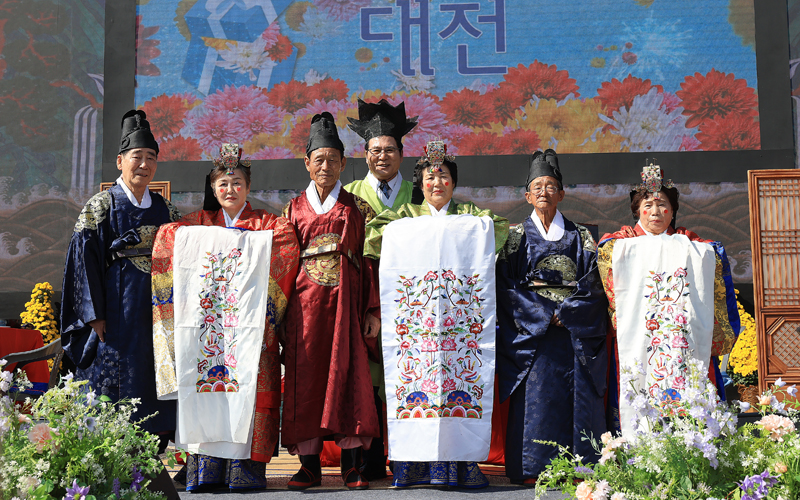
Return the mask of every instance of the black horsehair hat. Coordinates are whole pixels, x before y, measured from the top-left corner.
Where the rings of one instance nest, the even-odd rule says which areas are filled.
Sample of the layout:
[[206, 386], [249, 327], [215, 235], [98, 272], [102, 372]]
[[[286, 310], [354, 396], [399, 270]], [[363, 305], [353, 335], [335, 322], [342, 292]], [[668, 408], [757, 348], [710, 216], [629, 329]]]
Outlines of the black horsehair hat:
[[552, 148], [547, 150], [534, 152], [531, 158], [529, 170], [525, 186], [527, 192], [531, 183], [536, 178], [544, 176], [549, 176], [555, 178], [558, 182], [559, 188], [563, 189], [562, 175], [558, 163], [558, 159], [556, 153]]
[[159, 151], [159, 146], [151, 131], [149, 122], [146, 119], [146, 113], [141, 110], [129, 110], [123, 117], [121, 123], [121, 133], [119, 154], [131, 149], [138, 148], [147, 148], [155, 150], [157, 155]]
[[394, 137], [399, 147], [403, 136], [410, 132], [417, 124], [417, 117], [407, 119], [404, 102], [400, 102], [397, 106], [392, 106], [386, 99], [382, 99], [377, 103], [368, 103], [358, 98], [359, 119], [348, 118], [350, 123], [349, 127], [368, 143], [373, 137], [388, 136]]
[[309, 137], [306, 148], [306, 156], [309, 156], [316, 149], [329, 147], [337, 149], [341, 151], [343, 156], [345, 147], [339, 137], [334, 118], [330, 112], [326, 111], [319, 114], [314, 115], [311, 122]]

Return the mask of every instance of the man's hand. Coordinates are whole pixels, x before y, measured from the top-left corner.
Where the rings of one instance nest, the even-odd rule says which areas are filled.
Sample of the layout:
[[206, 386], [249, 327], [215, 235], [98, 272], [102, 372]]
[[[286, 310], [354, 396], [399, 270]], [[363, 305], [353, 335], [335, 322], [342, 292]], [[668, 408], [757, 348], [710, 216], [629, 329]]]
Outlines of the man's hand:
[[363, 329], [363, 334], [364, 338], [369, 339], [376, 338], [380, 331], [380, 320], [373, 315], [368, 313], [366, 316], [366, 320]]
[[97, 319], [89, 322], [89, 326], [97, 333], [99, 338], [101, 342], [105, 342], [106, 321], [101, 319]]
[[550, 323], [556, 326], [560, 327], [564, 327], [564, 326], [556, 314], [554, 314], [551, 319], [551, 321]]

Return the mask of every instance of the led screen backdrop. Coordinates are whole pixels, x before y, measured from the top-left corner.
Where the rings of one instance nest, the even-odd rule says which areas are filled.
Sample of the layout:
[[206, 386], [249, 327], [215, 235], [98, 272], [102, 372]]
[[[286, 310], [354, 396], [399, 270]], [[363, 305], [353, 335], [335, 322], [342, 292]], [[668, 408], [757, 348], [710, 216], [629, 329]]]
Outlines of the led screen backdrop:
[[406, 156], [420, 155], [426, 140], [443, 137], [456, 155], [526, 154], [538, 148], [554, 147], [561, 153], [754, 150], [760, 148], [753, 2], [742, 0], [608, 0], [424, 2], [405, 0], [310, 0], [141, 0], [137, 12], [137, 67], [136, 106], [144, 108], [162, 142], [160, 160], [198, 160], [216, 155], [221, 142], [245, 142], [245, 152], [254, 159], [296, 158], [303, 155], [311, 116], [326, 109], [335, 116], [349, 156], [363, 156], [363, 142], [346, 127], [347, 117], [357, 116], [356, 99], [405, 101], [408, 114], [419, 117], [419, 125], [405, 140]]

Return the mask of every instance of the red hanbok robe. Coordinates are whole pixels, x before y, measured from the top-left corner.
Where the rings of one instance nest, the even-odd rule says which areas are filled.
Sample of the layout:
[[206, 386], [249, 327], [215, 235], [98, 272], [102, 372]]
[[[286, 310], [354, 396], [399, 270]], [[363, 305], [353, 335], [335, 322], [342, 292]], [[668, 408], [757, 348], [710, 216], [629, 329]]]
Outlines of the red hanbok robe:
[[[258, 368], [255, 420], [250, 460], [269, 462], [277, 445], [280, 419], [281, 385], [279, 347], [277, 329], [284, 317], [296, 277], [299, 259], [299, 248], [293, 225], [286, 219], [262, 210], [253, 210], [248, 202], [236, 222], [235, 227], [251, 230], [273, 230], [267, 310], [263, 345]], [[152, 272], [154, 303], [154, 326], [161, 322], [171, 322], [174, 317], [171, 297], [172, 279], [172, 260], [175, 232], [180, 226], [226, 226], [224, 213], [221, 209], [217, 211], [201, 210], [188, 214], [177, 222], [161, 226], [154, 243]], [[161, 387], [169, 377], [159, 377], [159, 393], [170, 392], [170, 387]], [[161, 294], [168, 290], [170, 294], [168, 300]]]
[[288, 447], [310, 439], [338, 434], [348, 437], [378, 437], [379, 429], [368, 360], [368, 346], [363, 336], [363, 324], [367, 313], [380, 317], [377, 265], [363, 255], [365, 225], [375, 214], [365, 201], [341, 189], [334, 208], [324, 214], [317, 215], [303, 193], [289, 202], [282, 214], [294, 224], [301, 249], [301, 261], [294, 293], [290, 301], [286, 320], [285, 371], [282, 445]]

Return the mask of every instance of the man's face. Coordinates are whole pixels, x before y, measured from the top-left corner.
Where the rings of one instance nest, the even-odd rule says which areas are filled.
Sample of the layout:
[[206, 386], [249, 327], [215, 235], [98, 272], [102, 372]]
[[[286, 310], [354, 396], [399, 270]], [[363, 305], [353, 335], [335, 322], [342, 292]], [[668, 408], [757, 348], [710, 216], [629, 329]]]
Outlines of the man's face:
[[310, 152], [312, 153], [304, 158], [305, 164], [311, 178], [315, 183], [319, 189], [332, 188], [339, 179], [346, 165], [346, 158], [344, 158], [340, 150], [333, 148], [320, 148]]
[[403, 156], [395, 139], [390, 136], [381, 136], [370, 139], [367, 144], [368, 148], [366, 154], [366, 160], [369, 169], [376, 179], [383, 181], [388, 181], [394, 178], [397, 174], [401, 165]]
[[525, 194], [526, 201], [540, 211], [546, 212], [553, 211], [557, 208], [557, 204], [563, 200], [565, 192], [559, 188], [557, 179], [549, 176], [542, 176], [533, 180], [529, 186], [529, 190]]
[[123, 180], [129, 188], [133, 191], [144, 189], [153, 180], [157, 167], [157, 154], [155, 150], [148, 148], [135, 148], [123, 152], [117, 156], [117, 168], [121, 171]]

